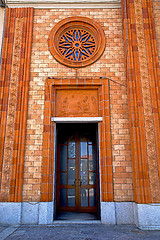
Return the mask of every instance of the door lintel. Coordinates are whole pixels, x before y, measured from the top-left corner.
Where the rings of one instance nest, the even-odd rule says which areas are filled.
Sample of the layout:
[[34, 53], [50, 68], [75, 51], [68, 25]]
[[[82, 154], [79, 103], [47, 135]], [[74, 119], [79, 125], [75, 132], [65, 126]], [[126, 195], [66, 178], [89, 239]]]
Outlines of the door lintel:
[[87, 122], [91, 123], [94, 123], [103, 121], [103, 117], [51, 117], [51, 121], [53, 122], [60, 123], [89, 123]]

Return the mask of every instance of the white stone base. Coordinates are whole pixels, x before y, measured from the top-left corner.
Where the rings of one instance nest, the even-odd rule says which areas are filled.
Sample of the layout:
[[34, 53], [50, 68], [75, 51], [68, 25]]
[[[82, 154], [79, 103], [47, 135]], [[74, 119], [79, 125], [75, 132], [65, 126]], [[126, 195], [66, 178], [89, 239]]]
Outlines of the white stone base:
[[0, 223], [3, 224], [9, 224], [13, 225], [20, 224], [21, 220], [21, 203], [11, 203], [13, 202], [2, 203], [1, 201], [0, 206]]
[[[101, 202], [101, 222], [105, 224], [111, 225], [120, 224], [136, 224], [140, 229], [153, 230], [160, 230], [160, 204], [138, 204], [131, 202]], [[53, 224], [53, 213], [54, 209], [53, 206], [53, 202], [28, 203], [22, 202], [24, 203], [18, 203], [8, 202], [6, 203], [0, 203], [0, 224], [9, 224], [13, 225], [20, 224]]]
[[52, 224], [53, 222], [53, 202], [47, 202], [33, 203], [35, 202], [29, 203], [25, 203], [27, 202], [19, 203], [8, 202], [4, 203], [0, 203], [0, 224], [9, 224], [13, 225], [18, 224]]
[[105, 224], [110, 224], [115, 225], [116, 223], [115, 208], [115, 202], [101, 202], [101, 222]]
[[135, 204], [135, 215], [136, 217], [135, 222], [137, 226], [141, 229], [148, 230], [160, 230], [160, 204]]
[[101, 219], [102, 223], [107, 224], [136, 224], [140, 229], [149, 230], [160, 230], [160, 204], [138, 204], [131, 202], [102, 202], [101, 205]]
[[101, 205], [101, 219], [102, 223], [109, 224], [135, 224], [134, 217], [134, 203], [130, 202], [102, 202]]

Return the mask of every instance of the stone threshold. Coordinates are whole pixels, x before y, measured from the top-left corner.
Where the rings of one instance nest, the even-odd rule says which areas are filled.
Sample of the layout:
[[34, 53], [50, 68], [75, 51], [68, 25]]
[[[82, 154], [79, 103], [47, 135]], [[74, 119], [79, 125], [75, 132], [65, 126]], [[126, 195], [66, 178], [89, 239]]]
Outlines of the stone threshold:
[[71, 224], [101, 224], [103, 223], [99, 220], [54, 220], [53, 222], [53, 226], [55, 224], [56, 225]]

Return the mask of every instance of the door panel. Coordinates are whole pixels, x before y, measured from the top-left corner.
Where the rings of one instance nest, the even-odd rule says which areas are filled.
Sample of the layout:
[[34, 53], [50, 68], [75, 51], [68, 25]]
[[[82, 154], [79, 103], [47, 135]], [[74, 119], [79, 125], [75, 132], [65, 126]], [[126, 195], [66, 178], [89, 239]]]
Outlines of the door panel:
[[60, 211], [65, 211], [88, 212], [97, 212], [97, 184], [98, 186], [97, 179], [97, 169], [96, 146], [95, 139], [89, 138], [88, 134], [81, 134], [76, 132], [70, 136], [69, 136], [64, 145], [63, 139], [58, 145], [58, 156], [57, 169], [58, 173], [57, 182], [57, 209]]

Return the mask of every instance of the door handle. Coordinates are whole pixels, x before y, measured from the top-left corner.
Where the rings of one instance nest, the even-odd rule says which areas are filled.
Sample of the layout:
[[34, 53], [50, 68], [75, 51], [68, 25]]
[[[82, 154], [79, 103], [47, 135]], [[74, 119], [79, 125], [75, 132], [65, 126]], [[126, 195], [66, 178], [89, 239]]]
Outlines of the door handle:
[[76, 178], [74, 181], [74, 184], [71, 186], [76, 186], [77, 180]]
[[80, 187], [82, 183], [80, 179], [79, 180], [79, 185]]

